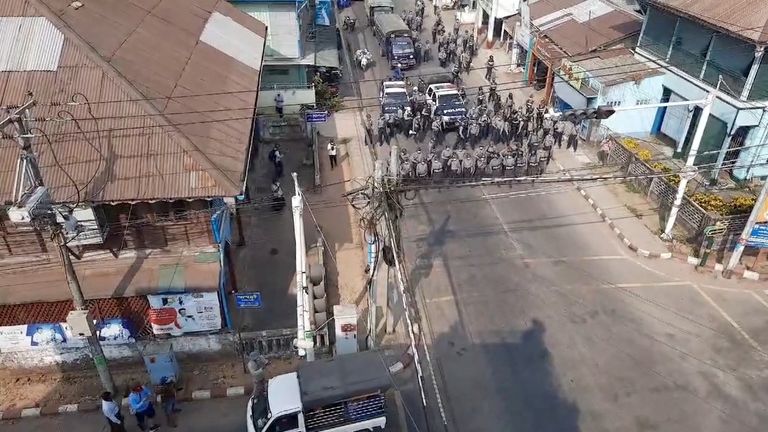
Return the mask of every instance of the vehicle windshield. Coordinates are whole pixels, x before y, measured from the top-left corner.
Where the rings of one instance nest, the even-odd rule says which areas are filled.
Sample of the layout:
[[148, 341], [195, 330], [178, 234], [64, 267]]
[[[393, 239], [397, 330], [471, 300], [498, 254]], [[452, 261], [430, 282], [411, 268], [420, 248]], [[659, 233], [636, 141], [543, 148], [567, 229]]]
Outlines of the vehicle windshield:
[[412, 41], [408, 38], [394, 38], [392, 41], [392, 48], [393, 54], [414, 54], [414, 49]]
[[409, 102], [406, 92], [389, 92], [384, 94], [384, 105], [398, 105], [396, 106], [402, 105], [409, 106]]
[[270, 413], [268, 408], [268, 404], [266, 394], [258, 397], [254, 397], [252, 404], [252, 420], [256, 430], [261, 431], [266, 425], [270, 417]]
[[438, 104], [442, 106], [451, 107], [464, 107], [464, 103], [461, 98], [458, 94], [447, 94], [443, 95], [438, 95]]

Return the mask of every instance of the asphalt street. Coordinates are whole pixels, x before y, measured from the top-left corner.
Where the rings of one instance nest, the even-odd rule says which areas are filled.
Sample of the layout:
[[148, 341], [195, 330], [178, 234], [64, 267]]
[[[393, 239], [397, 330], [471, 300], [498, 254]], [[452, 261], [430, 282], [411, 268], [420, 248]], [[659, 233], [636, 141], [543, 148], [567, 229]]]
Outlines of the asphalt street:
[[[672, 261], [648, 261], [631, 254], [569, 183], [443, 189], [419, 192], [406, 206], [401, 223], [409, 282], [416, 295], [428, 340], [429, 360], [422, 354], [428, 401], [427, 422], [420, 430], [475, 431], [746, 431], [761, 430], [768, 419], [766, 389], [768, 298], [763, 291], [695, 274], [687, 265]], [[380, 81], [392, 73], [379, 57], [374, 69], [354, 72], [367, 110], [377, 117], [376, 100]], [[344, 34], [352, 51], [364, 45], [376, 54], [377, 46], [371, 31], [363, 26], [358, 32]], [[478, 70], [464, 80], [468, 88], [487, 84]], [[434, 63], [405, 73], [412, 77], [441, 70]], [[399, 134], [394, 143], [413, 151], [420, 144]], [[350, 10], [364, 23], [364, 5], [357, 1]], [[533, 90], [515, 88], [515, 99], [522, 102]], [[424, 38], [434, 20], [428, 3]], [[380, 159], [388, 159], [388, 145], [373, 152]], [[442, 17], [450, 29], [454, 12], [445, 11]], [[482, 51], [473, 66], [481, 65], [488, 53]], [[398, 11], [412, 6], [410, 1], [400, 1]], [[411, 395], [405, 402], [419, 399]]]
[[630, 255], [576, 191], [562, 185], [543, 184], [420, 192], [406, 208], [402, 223], [410, 283], [417, 293], [430, 335], [433, 364], [451, 431], [513, 430], [518, 431], [724, 431], [757, 431], [768, 417], [765, 411], [767, 358], [754, 334], [766, 323], [768, 312], [757, 293], [702, 284], [686, 278], [687, 266], [665, 263], [661, 271]]

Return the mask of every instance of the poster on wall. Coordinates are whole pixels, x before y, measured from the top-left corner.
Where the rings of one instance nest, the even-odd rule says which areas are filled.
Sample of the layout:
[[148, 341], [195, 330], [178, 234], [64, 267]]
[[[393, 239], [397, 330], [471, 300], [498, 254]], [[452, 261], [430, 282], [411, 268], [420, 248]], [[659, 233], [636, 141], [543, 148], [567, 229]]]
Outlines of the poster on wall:
[[[87, 340], [73, 334], [67, 323], [37, 323], [33, 324], [0, 327], [0, 352], [19, 351], [34, 349], [53, 348], [67, 349], [72, 348], [80, 348], [87, 345]], [[113, 318], [95, 322], [95, 326], [99, 340], [105, 345], [114, 344], [123, 344], [135, 342], [134, 334], [129, 320], [120, 318]]]
[[315, 20], [315, 24], [323, 26], [331, 26], [331, 17], [333, 13], [333, 6], [330, 0], [316, 0]]
[[183, 293], [152, 295], [147, 296], [150, 305], [149, 320], [154, 334], [160, 334], [181, 335], [187, 333], [218, 330], [222, 327], [219, 301], [217, 293], [203, 292], [199, 293]]

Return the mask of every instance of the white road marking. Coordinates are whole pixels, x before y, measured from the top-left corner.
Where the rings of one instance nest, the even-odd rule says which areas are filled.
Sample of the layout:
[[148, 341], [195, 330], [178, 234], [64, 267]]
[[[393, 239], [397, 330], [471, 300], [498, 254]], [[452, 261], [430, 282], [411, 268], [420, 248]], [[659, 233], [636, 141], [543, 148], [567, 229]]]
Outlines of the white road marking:
[[761, 297], [760, 295], [753, 291], [750, 291], [750, 294], [760, 303], [765, 307], [768, 308], [768, 302]]
[[666, 281], [664, 282], [649, 282], [627, 283], [607, 284], [605, 285], [609, 287], [628, 288], [636, 287], [655, 286], [681, 286], [694, 285], [690, 282], [680, 281]]
[[505, 232], [510, 242], [515, 248], [518, 252], [522, 252], [522, 249], [520, 245], [514, 238], [512, 234], [507, 226], [493, 201], [494, 200], [489, 199], [484, 187], [480, 187], [481, 192], [490, 206]]
[[765, 353], [757, 342], [744, 331], [741, 326], [722, 309], [719, 305], [696, 284], [691, 284], [700, 294], [703, 298], [708, 301], [722, 317], [731, 324], [748, 343], [757, 351], [761, 353], [764, 357], [768, 357], [768, 354]]
[[522, 262], [527, 263], [548, 263], [562, 261], [568, 262], [569, 261], [586, 261], [609, 260], [624, 260], [629, 259], [625, 256], [621, 255], [606, 255], [604, 256], [595, 256], [573, 257], [555, 257], [533, 258], [526, 258], [521, 260]]

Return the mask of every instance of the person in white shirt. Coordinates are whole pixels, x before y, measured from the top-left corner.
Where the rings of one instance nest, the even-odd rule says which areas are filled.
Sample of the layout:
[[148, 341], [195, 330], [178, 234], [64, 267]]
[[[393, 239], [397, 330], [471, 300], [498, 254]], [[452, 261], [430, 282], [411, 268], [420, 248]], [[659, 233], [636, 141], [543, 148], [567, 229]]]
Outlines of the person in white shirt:
[[278, 92], [275, 97], [274, 100], [277, 114], [278, 114], [280, 118], [284, 118], [283, 117], [284, 99], [282, 93]]
[[328, 144], [327, 148], [330, 164], [332, 171], [337, 165], [337, 148], [334, 141], [330, 140]]
[[124, 423], [124, 419], [120, 411], [120, 406], [113, 400], [111, 392], [105, 391], [101, 396], [102, 401], [101, 404], [102, 412], [108, 423], [110, 428], [110, 432], [126, 432]]

